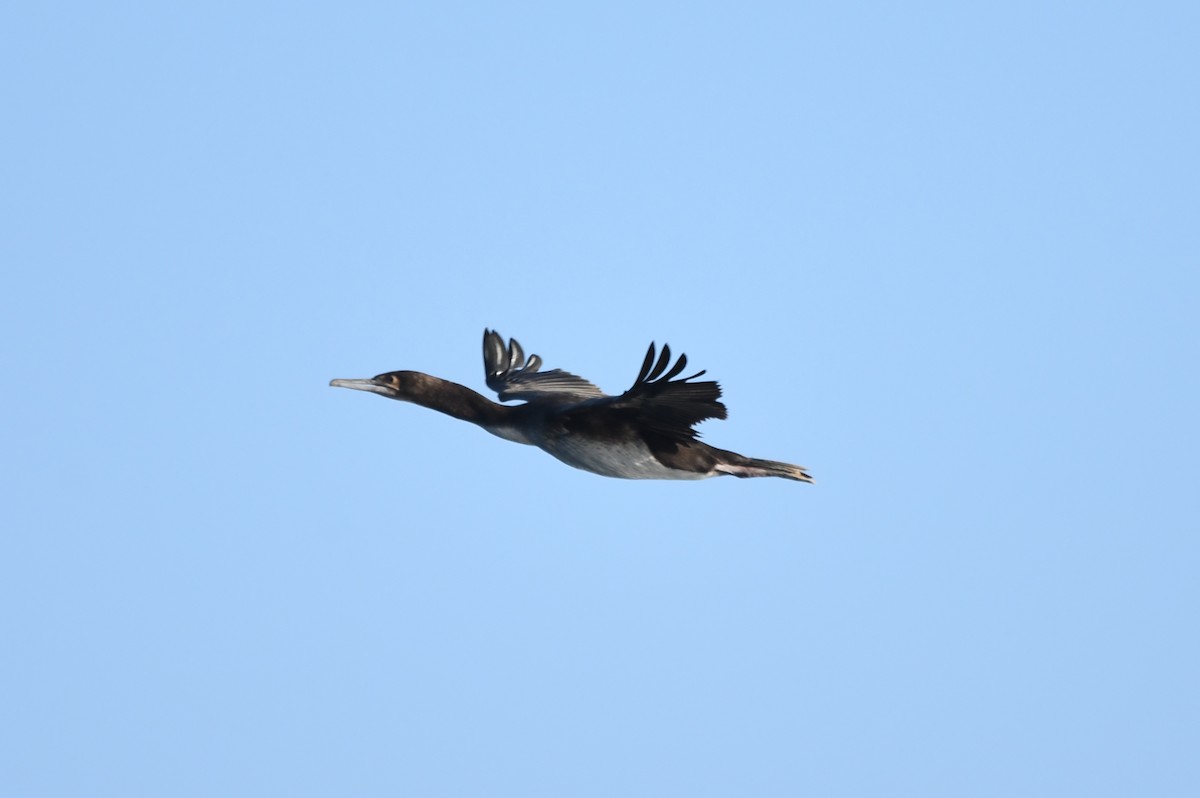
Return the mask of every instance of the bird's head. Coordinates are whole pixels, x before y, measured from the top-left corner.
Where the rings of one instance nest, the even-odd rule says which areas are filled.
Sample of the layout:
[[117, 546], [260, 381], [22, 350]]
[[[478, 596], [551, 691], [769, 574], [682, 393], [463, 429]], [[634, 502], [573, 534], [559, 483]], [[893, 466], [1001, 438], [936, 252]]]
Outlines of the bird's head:
[[410, 400], [421, 379], [427, 376], [417, 372], [407, 371], [398, 371], [381, 374], [369, 379], [335, 379], [330, 381], [330, 386], [339, 387], [375, 393], [388, 398], [399, 400]]

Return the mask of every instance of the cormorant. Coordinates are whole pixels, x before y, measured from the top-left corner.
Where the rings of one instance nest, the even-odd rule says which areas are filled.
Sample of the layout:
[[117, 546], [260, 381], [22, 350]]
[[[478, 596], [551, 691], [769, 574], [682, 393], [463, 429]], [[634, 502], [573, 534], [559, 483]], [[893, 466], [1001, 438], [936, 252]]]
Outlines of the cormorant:
[[702, 443], [693, 427], [706, 419], [726, 419], [727, 409], [719, 400], [721, 389], [716, 381], [690, 382], [706, 372], [680, 377], [688, 362], [684, 354], [672, 365], [670, 348], [665, 343], [658, 358], [652, 342], [633, 386], [619, 396], [607, 395], [589, 381], [558, 369], [540, 372], [541, 358], [533, 354], [526, 361], [523, 349], [514, 338], [506, 345], [499, 333], [484, 330], [483, 351], [487, 385], [503, 400], [525, 400], [524, 405], [500, 405], [457, 383], [413, 371], [388, 372], [369, 379], [334, 379], [330, 385], [375, 393], [388, 398], [411, 402], [476, 424], [501, 438], [538, 447], [571, 466], [604, 476], [632, 479], [692, 480], [729, 474], [739, 477], [773, 476], [812, 483], [813, 479], [802, 466], [748, 457]]

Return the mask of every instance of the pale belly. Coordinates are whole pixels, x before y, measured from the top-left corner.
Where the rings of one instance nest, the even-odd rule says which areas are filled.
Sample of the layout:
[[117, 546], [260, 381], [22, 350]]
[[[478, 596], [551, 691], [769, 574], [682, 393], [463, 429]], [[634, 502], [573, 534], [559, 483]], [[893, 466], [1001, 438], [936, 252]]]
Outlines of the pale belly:
[[631, 479], [697, 480], [719, 475], [716, 473], [699, 473], [668, 468], [657, 460], [646, 445], [640, 441], [611, 445], [599, 445], [568, 436], [536, 445], [566, 464], [593, 473], [610, 477]]

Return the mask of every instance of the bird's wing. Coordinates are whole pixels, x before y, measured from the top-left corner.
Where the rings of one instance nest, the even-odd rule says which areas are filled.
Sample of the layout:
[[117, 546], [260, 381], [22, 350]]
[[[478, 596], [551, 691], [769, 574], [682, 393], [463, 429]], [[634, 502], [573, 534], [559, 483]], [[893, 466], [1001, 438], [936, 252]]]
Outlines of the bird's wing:
[[656, 360], [656, 347], [651, 343], [638, 376], [631, 388], [619, 396], [590, 400], [566, 411], [569, 416], [594, 410], [604, 414], [612, 413], [646, 430], [665, 435], [673, 439], [695, 439], [698, 435], [693, 427], [704, 420], [727, 418], [727, 409], [719, 400], [721, 393], [719, 384], [714, 381], [690, 382], [704, 374], [703, 370], [687, 377], [677, 378], [687, 366], [687, 356], [682, 354], [672, 367], [670, 347], [665, 344]]
[[588, 400], [608, 397], [598, 387], [580, 377], [558, 369], [540, 372], [541, 358], [533, 354], [526, 360], [523, 350], [515, 339], [510, 339], [507, 347], [502, 337], [494, 331], [484, 330], [483, 352], [487, 385], [494, 390], [502, 401], [515, 399], [563, 404], [572, 404]]

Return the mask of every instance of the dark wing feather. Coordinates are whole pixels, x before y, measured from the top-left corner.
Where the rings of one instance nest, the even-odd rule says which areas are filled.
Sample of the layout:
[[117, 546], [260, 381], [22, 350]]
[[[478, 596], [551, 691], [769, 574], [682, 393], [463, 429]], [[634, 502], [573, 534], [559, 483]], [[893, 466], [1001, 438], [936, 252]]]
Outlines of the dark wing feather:
[[502, 401], [514, 399], [566, 404], [607, 397], [598, 387], [580, 377], [558, 369], [543, 372], [539, 371], [542, 361], [538, 355], [531, 355], [526, 361], [522, 346], [514, 339], [510, 339], [507, 347], [499, 334], [490, 330], [484, 330], [483, 351], [487, 385], [494, 390]]
[[662, 434], [674, 439], [695, 439], [698, 435], [693, 427], [706, 419], [723, 419], [727, 417], [726, 407], [719, 400], [722, 391], [716, 381], [690, 382], [706, 373], [701, 371], [686, 377], [678, 378], [687, 366], [687, 356], [682, 354], [672, 367], [670, 347], [666, 344], [657, 356], [655, 345], [651, 343], [637, 378], [631, 388], [619, 396], [587, 402], [567, 412], [572, 414], [585, 413], [590, 410], [616, 414], [646, 431]]

